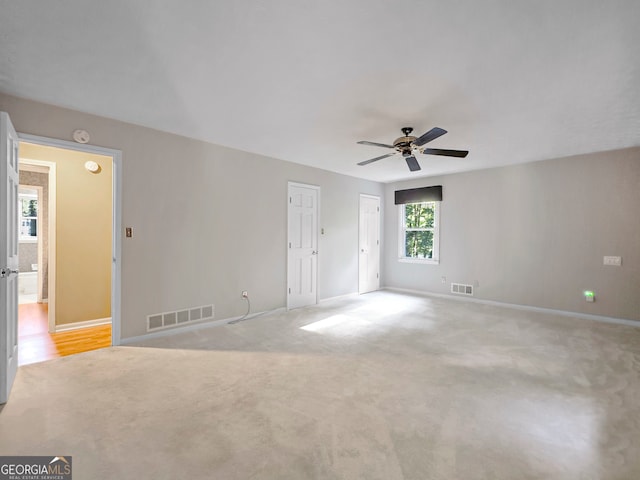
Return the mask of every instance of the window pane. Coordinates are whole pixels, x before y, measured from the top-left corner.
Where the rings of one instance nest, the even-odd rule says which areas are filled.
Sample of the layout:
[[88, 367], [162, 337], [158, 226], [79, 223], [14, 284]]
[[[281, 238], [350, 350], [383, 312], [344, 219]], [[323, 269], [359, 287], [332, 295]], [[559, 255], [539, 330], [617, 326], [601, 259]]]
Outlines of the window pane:
[[405, 257], [412, 258], [430, 259], [433, 258], [433, 231], [407, 231], [405, 238]]
[[34, 218], [27, 219], [23, 218], [21, 224], [20, 235], [23, 237], [37, 237], [37, 220]]
[[22, 212], [22, 216], [27, 217], [37, 217], [37, 200], [33, 199], [25, 198], [24, 197], [19, 200], [21, 200]]
[[19, 199], [20, 231], [21, 240], [29, 239], [33, 239], [37, 238], [37, 222], [38, 210], [37, 191], [32, 189], [27, 189], [20, 186]]
[[427, 203], [411, 204], [405, 204], [405, 228], [433, 228], [434, 224], [434, 215], [435, 205], [432, 201]]

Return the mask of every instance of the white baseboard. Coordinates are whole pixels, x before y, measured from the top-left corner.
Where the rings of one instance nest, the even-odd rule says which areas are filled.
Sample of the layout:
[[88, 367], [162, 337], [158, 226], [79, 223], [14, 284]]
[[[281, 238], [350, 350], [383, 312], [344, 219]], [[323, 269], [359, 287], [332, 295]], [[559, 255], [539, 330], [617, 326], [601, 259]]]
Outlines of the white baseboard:
[[[640, 322], [626, 319], [559, 310], [480, 299], [433, 292], [415, 290], [391, 287], [381, 287], [380, 290], [393, 291], [423, 296], [428, 296], [475, 303], [498, 306], [508, 308], [565, 316], [569, 317], [637, 327], [640, 327]], [[175, 327], [145, 334], [121, 339], [120, 345], [129, 345], [156, 338], [160, 338], [197, 330], [225, 325], [243, 318], [243, 316], [238, 316], [217, 320], [211, 320], [195, 324]], [[244, 320], [248, 320], [262, 315], [287, 311], [285, 307], [251, 314]], [[359, 293], [351, 293], [343, 295], [322, 299], [317, 303], [323, 303], [340, 299], [357, 297]]]
[[[164, 329], [160, 331], [154, 332], [132, 337], [122, 338], [119, 345], [128, 345], [152, 339], [165, 337], [187, 332], [196, 331], [202, 329], [220, 326], [242, 319], [244, 315], [216, 320], [214, 319], [195, 324], [180, 326], [173, 328]], [[252, 319], [262, 315], [286, 311], [286, 307], [281, 307], [276, 309], [255, 313], [246, 317], [243, 321]]]
[[97, 319], [79, 322], [76, 322], [68, 324], [56, 325], [55, 329], [55, 333], [74, 330], [102, 325], [110, 324], [112, 320], [110, 316], [107, 318]]
[[539, 307], [501, 302], [470, 297], [424, 291], [415, 290], [392, 287], [383, 287], [382, 290], [386, 290], [425, 296], [429, 296], [454, 300], [483, 304], [536, 312], [589, 320], [629, 326], [640, 327], [640, 321], [590, 314]]
[[[196, 331], [200, 329], [214, 327], [228, 324], [231, 322], [236, 322], [244, 317], [243, 315], [239, 316], [216, 320], [214, 319], [193, 324], [166, 328], [156, 331], [132, 337], [121, 338], [119, 345], [128, 345], [156, 338], [160, 338], [170, 336], [181, 333]], [[247, 317], [243, 321], [251, 319], [262, 315], [287, 311], [287, 307], [280, 307], [275, 309], [252, 314]], [[329, 301], [357, 296], [357, 292], [347, 294], [318, 300], [318, 304]]]
[[354, 292], [352, 293], [324, 298], [319, 300], [317, 304], [322, 303], [330, 301], [334, 301], [337, 300], [350, 298], [358, 296], [359, 294], [358, 292]]

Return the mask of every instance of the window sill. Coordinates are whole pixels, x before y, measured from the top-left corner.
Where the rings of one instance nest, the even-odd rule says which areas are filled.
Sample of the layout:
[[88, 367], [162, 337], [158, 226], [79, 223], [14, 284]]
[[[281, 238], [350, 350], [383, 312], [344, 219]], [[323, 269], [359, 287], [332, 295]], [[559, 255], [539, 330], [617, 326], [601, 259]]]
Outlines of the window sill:
[[19, 243], [37, 243], [39, 239], [35, 238], [19, 238]]
[[435, 265], [439, 264], [439, 260], [435, 259], [422, 259], [412, 258], [400, 257], [402, 258], [398, 258], [398, 262], [403, 263], [425, 264]]

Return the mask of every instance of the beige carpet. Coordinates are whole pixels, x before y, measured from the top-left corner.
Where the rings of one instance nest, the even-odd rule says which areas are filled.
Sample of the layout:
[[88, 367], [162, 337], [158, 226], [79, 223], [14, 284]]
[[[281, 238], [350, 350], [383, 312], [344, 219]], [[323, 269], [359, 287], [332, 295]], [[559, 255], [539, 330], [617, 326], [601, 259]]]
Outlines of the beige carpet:
[[315, 307], [264, 316], [233, 325], [202, 330], [147, 342], [145, 347], [118, 347], [21, 367], [9, 402], [0, 413], [0, 454], [73, 455], [74, 479], [475, 479], [640, 479], [640, 329], [464, 302], [384, 292], [378, 293], [327, 302]]

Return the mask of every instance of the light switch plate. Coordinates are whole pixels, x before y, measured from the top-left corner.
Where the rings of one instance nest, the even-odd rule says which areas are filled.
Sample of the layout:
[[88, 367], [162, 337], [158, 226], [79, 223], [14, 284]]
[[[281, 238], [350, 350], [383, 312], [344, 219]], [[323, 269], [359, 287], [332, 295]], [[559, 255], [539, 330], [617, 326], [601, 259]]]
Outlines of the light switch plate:
[[621, 266], [621, 257], [619, 256], [604, 256], [603, 259], [603, 263], [604, 265], [615, 266]]

